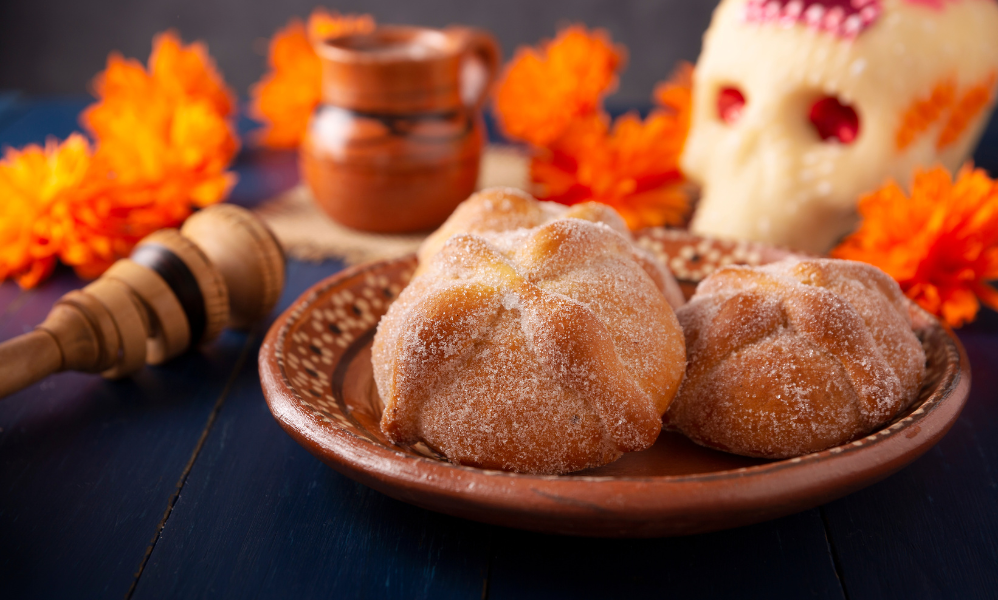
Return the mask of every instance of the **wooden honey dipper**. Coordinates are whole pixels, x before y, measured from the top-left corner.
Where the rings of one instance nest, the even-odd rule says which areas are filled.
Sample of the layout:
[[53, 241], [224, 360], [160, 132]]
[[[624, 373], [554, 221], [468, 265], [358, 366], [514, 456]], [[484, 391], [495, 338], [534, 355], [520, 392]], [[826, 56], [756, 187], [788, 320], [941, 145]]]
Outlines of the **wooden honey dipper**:
[[146, 364], [158, 364], [217, 336], [225, 326], [245, 328], [267, 315], [277, 302], [284, 284], [284, 256], [279, 244], [269, 230], [247, 210], [223, 203], [200, 211], [189, 218], [180, 230], [164, 229], [142, 239], [129, 258], [117, 261], [101, 278], [58, 299], [44, 322], [31, 332], [0, 344], [0, 399], [54, 373], [69, 370], [98, 373], [113, 379], [139, 370]]

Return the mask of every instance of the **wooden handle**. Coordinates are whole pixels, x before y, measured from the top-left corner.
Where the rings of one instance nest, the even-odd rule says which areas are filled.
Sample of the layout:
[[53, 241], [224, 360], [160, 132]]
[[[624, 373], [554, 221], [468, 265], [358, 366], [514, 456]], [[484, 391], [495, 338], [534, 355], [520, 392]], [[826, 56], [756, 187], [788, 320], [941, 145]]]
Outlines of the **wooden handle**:
[[0, 398], [7, 396], [61, 370], [63, 360], [61, 351], [57, 342], [50, 334], [42, 330], [36, 330], [0, 344]]
[[[270, 312], [281, 293], [284, 277], [284, 258], [280, 246], [266, 227], [247, 211], [232, 205], [204, 209], [184, 227], [190, 239], [174, 229], [160, 230], [143, 239], [130, 258], [118, 262], [104, 276], [80, 290], [71, 291], [58, 300], [43, 323], [36, 330], [0, 345], [0, 399], [62, 369], [99, 373], [112, 379], [138, 371], [147, 362], [158, 363], [178, 354], [190, 346], [212, 339], [233, 317], [231, 325], [247, 326]], [[230, 299], [229, 287], [236, 293]]]

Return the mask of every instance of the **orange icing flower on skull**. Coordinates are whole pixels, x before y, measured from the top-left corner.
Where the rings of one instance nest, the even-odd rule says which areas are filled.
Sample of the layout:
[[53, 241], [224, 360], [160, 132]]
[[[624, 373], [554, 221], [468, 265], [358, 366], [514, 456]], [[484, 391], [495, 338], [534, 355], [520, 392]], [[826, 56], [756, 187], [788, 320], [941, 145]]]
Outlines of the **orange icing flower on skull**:
[[998, 72], [992, 72], [987, 78], [963, 90], [958, 90], [955, 82], [951, 77], [937, 83], [927, 97], [916, 99], [903, 114], [896, 135], [896, 145], [899, 150], [905, 150], [913, 143], [938, 123], [943, 123], [936, 142], [937, 149], [943, 150], [959, 140], [978, 116], [993, 102]]

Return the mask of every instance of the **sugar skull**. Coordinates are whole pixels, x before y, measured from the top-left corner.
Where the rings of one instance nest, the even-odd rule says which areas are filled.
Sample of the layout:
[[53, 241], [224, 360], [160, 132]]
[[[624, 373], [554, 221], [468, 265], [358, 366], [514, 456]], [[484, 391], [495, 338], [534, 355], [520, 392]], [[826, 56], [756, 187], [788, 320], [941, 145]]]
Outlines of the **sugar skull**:
[[998, 4], [993, 0], [722, 0], [714, 13], [695, 72], [692, 126], [682, 160], [684, 171], [704, 189], [691, 226], [694, 232], [719, 237], [764, 241], [812, 252], [825, 252], [855, 226], [857, 199], [892, 178], [904, 184], [916, 166], [942, 164], [954, 171], [966, 159], [979, 138], [995, 99], [998, 82]]

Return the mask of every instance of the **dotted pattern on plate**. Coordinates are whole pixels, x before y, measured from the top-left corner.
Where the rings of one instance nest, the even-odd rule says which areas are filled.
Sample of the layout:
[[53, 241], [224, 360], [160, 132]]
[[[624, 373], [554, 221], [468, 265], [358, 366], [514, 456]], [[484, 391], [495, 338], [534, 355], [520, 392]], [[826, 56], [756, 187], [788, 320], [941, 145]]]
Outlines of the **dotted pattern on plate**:
[[[302, 408], [321, 422], [375, 445], [386, 445], [350, 418], [341, 400], [333, 396], [331, 377], [336, 365], [354, 342], [372, 330], [411, 277], [416, 267], [416, 258], [411, 256], [363, 266], [333, 277], [296, 308], [280, 333], [275, 353], [285, 381], [294, 392]], [[788, 251], [751, 243], [705, 240], [679, 230], [647, 229], [636, 233], [637, 243], [670, 267], [678, 279], [695, 283], [722, 266], [733, 264], [765, 264], [790, 255]], [[821, 452], [780, 462], [794, 464], [844, 452], [896, 433], [910, 421], [934, 407], [946, 395], [941, 387], [956, 376], [952, 370], [959, 362], [958, 351], [941, 329], [925, 326], [922, 332], [931, 337], [924, 339], [929, 367], [919, 398], [909, 410], [899, 415], [892, 424], [859, 440]], [[439, 460], [444, 459], [421, 444], [414, 448], [392, 448], [400, 453]], [[933, 322], [927, 314], [918, 313], [923, 324]], [[762, 468], [747, 467], [736, 471]]]
[[677, 279], [689, 282], [698, 282], [721, 267], [734, 264], [741, 264], [754, 266], [767, 262], [771, 262], [790, 253], [751, 242], [715, 240], [694, 237], [686, 231], [657, 228], [649, 228], [635, 233], [636, 244], [652, 253], [660, 262], [668, 267]]

